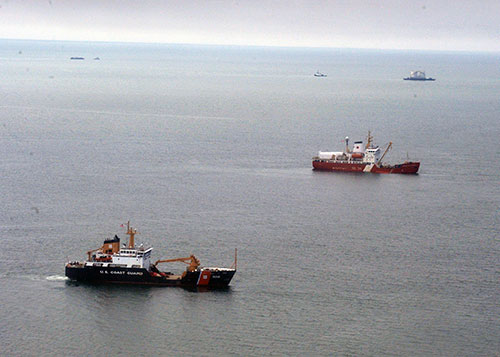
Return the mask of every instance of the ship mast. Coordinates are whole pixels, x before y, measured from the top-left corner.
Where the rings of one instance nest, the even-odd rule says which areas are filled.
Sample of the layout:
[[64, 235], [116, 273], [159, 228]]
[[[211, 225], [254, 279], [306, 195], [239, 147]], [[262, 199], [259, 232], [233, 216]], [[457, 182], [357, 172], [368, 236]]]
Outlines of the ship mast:
[[234, 262], [231, 267], [232, 269], [233, 267], [236, 271], [237, 267], [237, 248], [235, 248], [235, 253]]
[[130, 227], [130, 221], [128, 221], [127, 224], [127, 233], [130, 237], [129, 239], [129, 243], [128, 248], [134, 248], [134, 237], [136, 233], [137, 235], [137, 230]]
[[367, 140], [366, 149], [367, 147], [367, 149], [371, 147], [373, 139], [373, 137], [371, 135], [371, 131], [368, 131]]

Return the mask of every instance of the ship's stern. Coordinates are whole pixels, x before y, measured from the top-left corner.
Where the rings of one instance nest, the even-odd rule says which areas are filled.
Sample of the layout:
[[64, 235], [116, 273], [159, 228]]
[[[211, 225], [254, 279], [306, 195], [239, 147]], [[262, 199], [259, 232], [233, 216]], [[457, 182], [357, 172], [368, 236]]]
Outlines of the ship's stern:
[[65, 269], [65, 276], [72, 280], [75, 280], [80, 281], [85, 280], [85, 270], [83, 264], [82, 264], [78, 262], [70, 262], [66, 264]]

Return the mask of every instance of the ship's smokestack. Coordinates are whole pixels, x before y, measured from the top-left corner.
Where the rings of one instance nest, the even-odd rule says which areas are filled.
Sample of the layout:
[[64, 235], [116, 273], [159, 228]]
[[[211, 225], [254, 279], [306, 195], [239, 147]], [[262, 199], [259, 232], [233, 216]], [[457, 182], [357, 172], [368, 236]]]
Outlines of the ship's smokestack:
[[353, 153], [365, 153], [365, 147], [362, 141], [355, 141], [354, 144], [353, 149]]
[[345, 139], [346, 147], [345, 152], [348, 153], [349, 151], [349, 147], [348, 145], [349, 141], [349, 137], [346, 136]]

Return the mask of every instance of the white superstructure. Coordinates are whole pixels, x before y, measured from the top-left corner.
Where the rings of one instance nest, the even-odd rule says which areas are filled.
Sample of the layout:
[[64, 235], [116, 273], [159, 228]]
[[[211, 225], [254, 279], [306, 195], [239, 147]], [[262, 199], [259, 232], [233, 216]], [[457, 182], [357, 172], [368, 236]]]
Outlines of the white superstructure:
[[139, 248], [121, 248], [119, 252], [112, 255], [112, 264], [126, 265], [128, 267], [135, 267], [144, 268], [149, 270], [151, 264], [150, 259], [153, 248], [145, 249], [141, 247]]
[[410, 76], [410, 78], [415, 79], [425, 79], [426, 77], [425, 72], [423, 71], [411, 71]]
[[379, 147], [375, 147], [373, 148], [368, 148], [365, 153], [365, 155], [363, 159], [364, 162], [371, 163], [378, 163], [379, 159], [380, 161], [381, 151]]
[[380, 147], [372, 144], [372, 138], [369, 132], [366, 147], [363, 141], [355, 141], [352, 150], [349, 147], [349, 139], [347, 136], [345, 139], [346, 146], [345, 151], [340, 152], [326, 151], [319, 151], [317, 158], [324, 160], [330, 160], [341, 163], [378, 164], [383, 157]]

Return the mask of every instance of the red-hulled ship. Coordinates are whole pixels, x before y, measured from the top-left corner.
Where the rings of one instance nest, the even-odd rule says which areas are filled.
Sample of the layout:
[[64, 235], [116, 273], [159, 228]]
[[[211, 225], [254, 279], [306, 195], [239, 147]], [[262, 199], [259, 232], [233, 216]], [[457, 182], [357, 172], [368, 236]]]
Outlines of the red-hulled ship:
[[[199, 260], [193, 255], [189, 257], [159, 260], [151, 264], [151, 253], [153, 248], [146, 248], [141, 244], [138, 248], [134, 244], [134, 236], [138, 232], [127, 223], [127, 233], [130, 237], [128, 247], [124, 244], [120, 248], [120, 239], [115, 235], [114, 239], [105, 240], [102, 247], [87, 252], [88, 260], [84, 262], [73, 261], [66, 264], [65, 271], [66, 276], [73, 280], [92, 283], [110, 283], [167, 286], [175, 286], [189, 288], [196, 288], [200, 287], [209, 289], [224, 288], [228, 286], [236, 271], [236, 253], [233, 266], [229, 268], [209, 267], [202, 267]], [[179, 274], [159, 270], [158, 263], [181, 262], [188, 265], [185, 271]]]
[[373, 139], [369, 131], [368, 135], [366, 147], [362, 141], [355, 141], [352, 151], [349, 147], [349, 138], [345, 137], [345, 150], [341, 152], [325, 152], [319, 151], [318, 156], [313, 157], [312, 166], [316, 170], [354, 172], [387, 173], [408, 174], [417, 174], [421, 162], [410, 161], [406, 161], [400, 164], [393, 165], [383, 164], [382, 161], [388, 151], [393, 146], [391, 141], [382, 155], [380, 147], [373, 145]]

